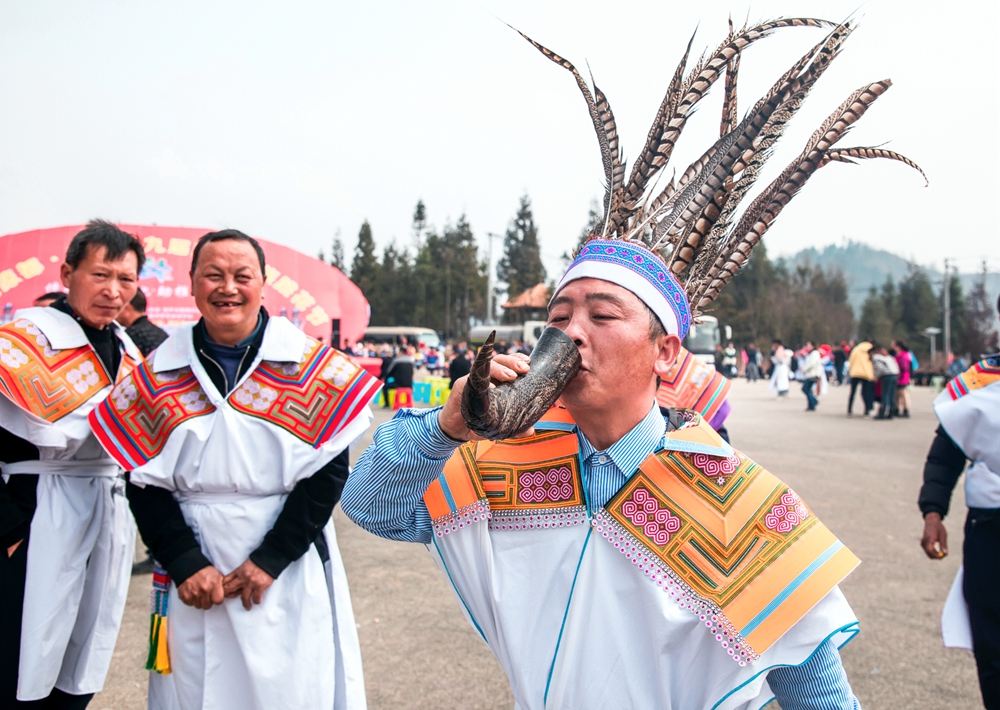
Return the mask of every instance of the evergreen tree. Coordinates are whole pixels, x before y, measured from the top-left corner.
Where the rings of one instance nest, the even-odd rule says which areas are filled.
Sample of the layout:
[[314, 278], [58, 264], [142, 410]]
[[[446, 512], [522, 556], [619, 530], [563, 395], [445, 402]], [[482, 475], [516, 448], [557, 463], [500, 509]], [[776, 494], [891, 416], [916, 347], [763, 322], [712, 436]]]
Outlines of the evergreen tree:
[[858, 332], [860, 340], [877, 341], [888, 346], [892, 336], [893, 324], [886, 311], [886, 298], [872, 285], [868, 296], [863, 305], [858, 328]]
[[340, 235], [340, 230], [338, 227], [333, 238], [331, 253], [330, 264], [343, 272], [346, 272], [346, 262], [344, 254], [344, 250]]
[[413, 301], [409, 296], [412, 285], [412, 268], [408, 251], [399, 252], [394, 242], [384, 249], [382, 259], [378, 269], [376, 282], [370, 302], [372, 310], [371, 323], [375, 325], [413, 325]]
[[906, 278], [901, 281], [898, 291], [899, 309], [899, 317], [894, 329], [894, 334], [906, 340], [911, 349], [916, 350], [920, 361], [929, 361], [929, 342], [922, 333], [927, 327], [939, 325], [937, 302], [929, 277], [924, 269], [911, 265]]
[[427, 224], [426, 207], [422, 200], [418, 200], [413, 214], [412, 225], [414, 242], [418, 249], [422, 242], [424, 233], [427, 228]]
[[[951, 327], [951, 350], [957, 356], [967, 357], [971, 354], [967, 348], [968, 305], [966, 301], [961, 283], [957, 277], [957, 273], [952, 273], [948, 279], [950, 295]], [[939, 322], [943, 324], [944, 316], [944, 293], [943, 288], [939, 300]]]
[[546, 272], [541, 260], [537, 231], [532, 214], [530, 198], [526, 195], [521, 198], [518, 212], [507, 229], [504, 240], [504, 254], [497, 266], [497, 276], [499, 281], [506, 285], [506, 290], [509, 298], [513, 298], [525, 290], [545, 281]]
[[998, 352], [1000, 345], [996, 328], [997, 324], [997, 313], [987, 293], [986, 286], [986, 272], [984, 267], [983, 278], [975, 284], [970, 292], [968, 303], [968, 309], [967, 330], [961, 350], [969, 353], [972, 360], [979, 360], [984, 356]]
[[423, 294], [423, 304], [414, 309], [417, 324], [434, 328], [447, 340], [467, 340], [471, 319], [484, 320], [486, 313], [487, 264], [479, 260], [477, 245], [470, 225], [463, 215], [455, 226], [447, 225], [440, 235], [429, 229], [413, 266], [414, 292]]
[[359, 287], [370, 303], [377, 296], [375, 289], [378, 279], [379, 264], [375, 252], [375, 246], [371, 228], [366, 219], [360, 229], [357, 244], [355, 251], [351, 271], [351, 280]]

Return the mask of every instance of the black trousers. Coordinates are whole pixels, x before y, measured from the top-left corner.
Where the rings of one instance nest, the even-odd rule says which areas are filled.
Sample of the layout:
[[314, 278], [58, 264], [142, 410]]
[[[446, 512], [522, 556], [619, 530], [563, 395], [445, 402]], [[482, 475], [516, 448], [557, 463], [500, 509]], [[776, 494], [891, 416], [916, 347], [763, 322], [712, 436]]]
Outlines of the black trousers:
[[898, 375], [886, 375], [880, 378], [881, 395], [880, 408], [878, 418], [892, 418], [896, 412], [896, 398]]
[[861, 378], [851, 377], [851, 387], [848, 404], [847, 413], [851, 414], [856, 391], [859, 385], [861, 389], [861, 396], [865, 409], [865, 414], [869, 414], [874, 404], [874, 382]]
[[1000, 510], [970, 508], [965, 527], [964, 554], [964, 577], [963, 592], [968, 605], [973, 639], [973, 648], [984, 705], [989, 710], [1000, 709], [1000, 596], [996, 593], [1000, 585]]
[[71, 695], [56, 689], [45, 699], [28, 702], [16, 701], [21, 634], [21, 620], [25, 585], [28, 539], [24, 539], [12, 556], [8, 558], [6, 549], [0, 550], [0, 708], [15, 710], [84, 710], [94, 695]]

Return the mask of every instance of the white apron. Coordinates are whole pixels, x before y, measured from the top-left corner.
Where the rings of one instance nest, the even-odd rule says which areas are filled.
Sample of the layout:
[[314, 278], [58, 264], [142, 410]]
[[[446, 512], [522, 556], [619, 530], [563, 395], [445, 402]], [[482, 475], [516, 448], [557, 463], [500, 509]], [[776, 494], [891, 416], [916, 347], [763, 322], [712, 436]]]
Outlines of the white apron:
[[[91, 433], [87, 420], [89, 412], [109, 394], [111, 386], [95, 390], [89, 399], [53, 423], [21, 408], [6, 397], [0, 397], [0, 426], [38, 446], [41, 460], [0, 465], [4, 475], [39, 474], [36, 509], [30, 527], [22, 624], [17, 699], [24, 701], [46, 698], [54, 688], [76, 696], [101, 691], [111, 660], [125, 605], [134, 550], [135, 533], [124, 491], [122, 469], [106, 454]], [[73, 318], [51, 307], [20, 310], [9, 326], [40, 339], [36, 342], [48, 352], [90, 347], [83, 331]], [[125, 348], [122, 370], [127, 360], [140, 361], [141, 356], [121, 327], [113, 325]], [[86, 391], [87, 380], [74, 377], [76, 391]], [[9, 368], [19, 361], [16, 357], [3, 363]], [[10, 339], [0, 343], [10, 355]]]
[[[172, 428], [145, 461], [120, 461], [133, 467], [130, 480], [139, 486], [152, 485], [172, 490], [206, 557], [224, 576], [245, 562], [274, 524], [295, 484], [310, 476], [361, 437], [373, 418], [367, 402], [377, 393], [377, 381], [338, 355], [320, 367], [331, 382], [350, 380], [366, 391], [332, 437], [314, 447], [268, 419], [240, 412], [233, 404], [234, 398], [263, 413], [278, 395], [253, 379], [262, 360], [291, 376], [312, 365], [318, 344], [282, 318], [271, 317], [257, 360], [227, 400], [217, 391], [193, 351], [192, 326], [182, 327], [151, 356], [151, 376], [164, 383], [183, 382], [193, 374], [191, 389], [177, 399], [198, 414]], [[246, 611], [237, 597], [205, 611], [183, 605], [171, 583], [167, 621], [170, 675], [150, 674], [149, 707], [154, 710], [270, 710], [277, 708], [336, 710], [366, 707], [360, 652], [348, 587], [332, 521], [324, 528], [330, 559], [326, 568], [314, 546], [285, 569], [263, 595], [263, 602]], [[146, 395], [136, 394], [134, 383], [126, 379], [92, 420], [96, 429], [114, 430], [113, 407], [130, 407]], [[129, 444], [99, 432], [103, 444], [119, 457]]]

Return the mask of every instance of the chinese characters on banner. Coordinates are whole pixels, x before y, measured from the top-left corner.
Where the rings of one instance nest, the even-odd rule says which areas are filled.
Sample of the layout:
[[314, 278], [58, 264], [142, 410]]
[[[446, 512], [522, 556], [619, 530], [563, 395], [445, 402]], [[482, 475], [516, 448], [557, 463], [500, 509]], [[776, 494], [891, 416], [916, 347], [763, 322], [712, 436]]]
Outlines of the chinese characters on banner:
[[[368, 303], [358, 288], [337, 269], [319, 260], [278, 244], [258, 239], [265, 252], [266, 266], [265, 306], [272, 315], [285, 315], [309, 334], [330, 343], [336, 319], [342, 339], [354, 342], [362, 336], [368, 321]], [[143, 244], [147, 259], [140, 278], [140, 287], [147, 296], [149, 319], [166, 328], [199, 319], [191, 289], [189, 275], [191, 254], [198, 238], [210, 230], [152, 226], [120, 225], [122, 229], [137, 236]], [[58, 272], [70, 240], [84, 226], [79, 225], [0, 236], [0, 300], [10, 311], [31, 306], [35, 298], [46, 292], [63, 290]]]

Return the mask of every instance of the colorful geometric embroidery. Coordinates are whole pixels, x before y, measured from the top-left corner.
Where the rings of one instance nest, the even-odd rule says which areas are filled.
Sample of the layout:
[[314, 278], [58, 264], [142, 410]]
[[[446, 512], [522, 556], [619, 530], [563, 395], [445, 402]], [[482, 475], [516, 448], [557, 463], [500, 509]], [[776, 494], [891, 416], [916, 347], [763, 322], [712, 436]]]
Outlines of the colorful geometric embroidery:
[[190, 368], [154, 373], [150, 363], [143, 363], [114, 388], [108, 398], [90, 413], [91, 428], [108, 452], [127, 470], [132, 470], [148, 462], [162, 451], [172, 431], [183, 422], [195, 417], [205, 415], [215, 410]]
[[632, 524], [636, 529], [641, 531], [649, 541], [658, 546], [665, 546], [670, 540], [671, 534], [679, 531], [681, 527], [681, 519], [671, 513], [669, 509], [655, 498], [644, 487], [636, 487], [629, 498], [622, 503], [621, 512]]
[[[51, 423], [56, 422], [88, 401], [112, 382], [90, 346], [61, 350], [52, 349], [47, 338], [35, 324], [23, 318], [0, 327], [0, 391], [22, 409]], [[133, 367], [134, 363], [126, 356], [123, 360], [122, 370]]]
[[[456, 531], [473, 522], [489, 519], [491, 530], [527, 530], [539, 528], [556, 528], [584, 523], [587, 519], [578, 452], [578, 441], [575, 430], [546, 429], [543, 423], [532, 437], [494, 442], [470, 442], [460, 447], [448, 461], [442, 474], [428, 489], [424, 498], [438, 537]], [[558, 423], [564, 410], [554, 410], [542, 420]]]
[[726, 400], [732, 385], [730, 380], [700, 360], [682, 347], [675, 364], [661, 382], [656, 395], [659, 406], [672, 409], [689, 409], [699, 413], [710, 422]]
[[810, 517], [808, 510], [792, 490], [788, 489], [781, 497], [780, 502], [774, 505], [764, 518], [765, 526], [771, 530], [783, 534], [790, 533], [802, 522]]
[[997, 357], [982, 360], [949, 382], [946, 388], [952, 400], [956, 400], [975, 390], [1000, 381], [1000, 367], [997, 363]]
[[757, 658], [858, 564], [858, 560], [827, 530], [790, 489], [758, 465], [740, 455], [717, 457], [663, 450], [650, 456], [595, 518], [595, 528], [658, 585], [699, 616], [736, 661], [744, 664]]
[[568, 466], [551, 467], [546, 471], [525, 471], [518, 474], [518, 492], [517, 497], [520, 502], [525, 504], [540, 503], [558, 503], [567, 501], [573, 496], [572, 471]]
[[687, 295], [675, 277], [659, 258], [643, 247], [618, 240], [593, 239], [586, 243], [570, 266], [570, 270], [579, 263], [596, 261], [614, 264], [627, 268], [654, 287], [668, 303], [677, 319], [679, 332], [678, 336], [683, 339], [690, 327], [691, 315]]
[[354, 364], [343, 354], [308, 337], [301, 360], [297, 363], [262, 362], [254, 371], [228, 398], [230, 405], [244, 414], [263, 419], [284, 429], [317, 449], [342, 430], [375, 395], [380, 385], [379, 380]]

